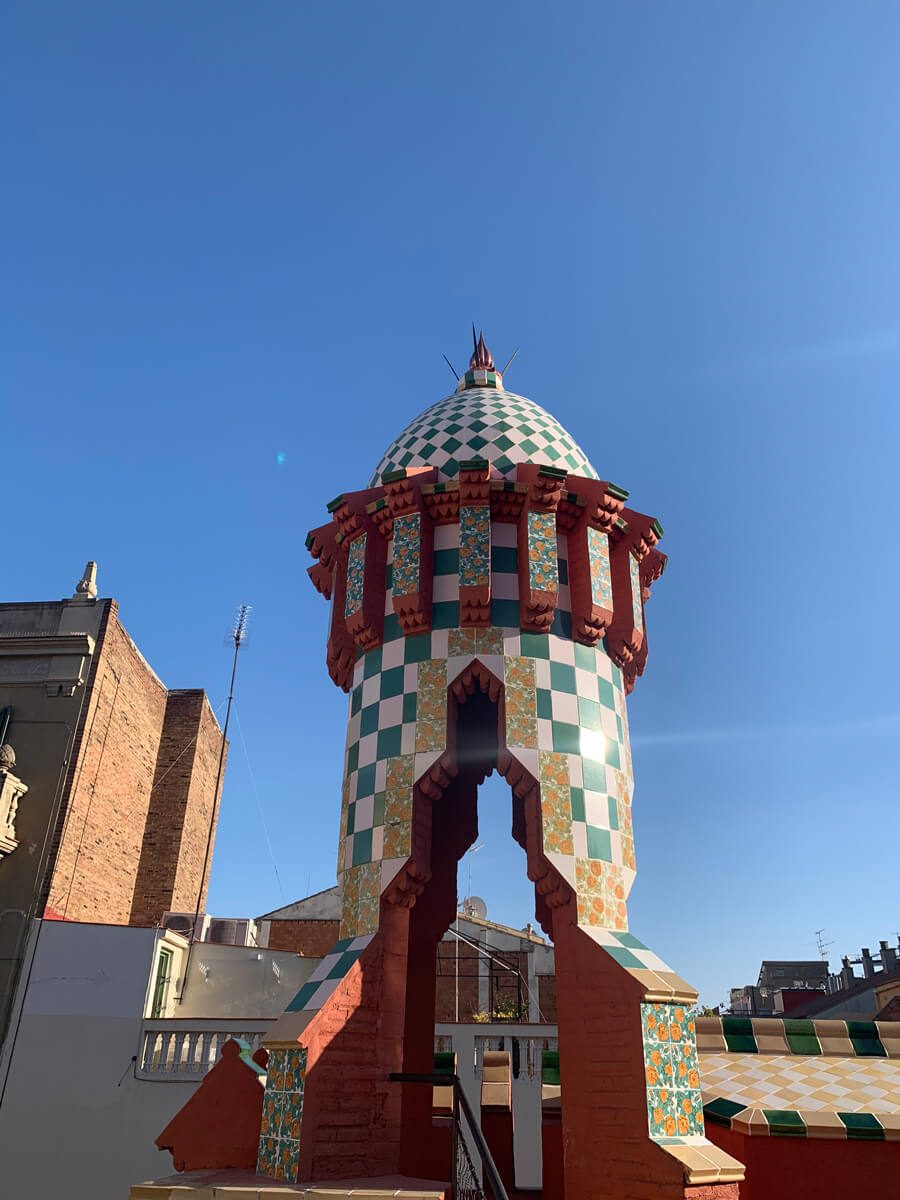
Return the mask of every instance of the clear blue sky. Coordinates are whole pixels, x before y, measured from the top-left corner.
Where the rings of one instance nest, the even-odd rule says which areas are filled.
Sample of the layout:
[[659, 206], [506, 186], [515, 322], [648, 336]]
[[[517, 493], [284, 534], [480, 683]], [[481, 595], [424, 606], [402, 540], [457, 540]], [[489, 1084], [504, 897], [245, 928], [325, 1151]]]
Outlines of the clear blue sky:
[[[362, 486], [394, 433], [453, 386], [440, 354], [462, 363], [474, 318], [499, 357], [523, 348], [506, 382], [551, 410], [586, 448], [601, 474], [630, 489], [636, 506], [661, 518], [671, 565], [649, 605], [650, 664], [632, 699], [638, 875], [631, 904], [632, 928], [715, 1002], [733, 985], [753, 980], [761, 957], [814, 956], [814, 930], [824, 926], [839, 955], [900, 929], [896, 886], [900, 713], [895, 532], [900, 418], [900, 71], [900, 11], [895, 4], [239, 4], [235, 3], [13, 3], [4, 10], [2, 376], [6, 526], [2, 599], [45, 599], [69, 594], [87, 557], [99, 559], [101, 592], [118, 597], [129, 632], [170, 687], [205, 686], [219, 705], [228, 687], [227, 625], [238, 602], [254, 603], [253, 636], [241, 666], [235, 727], [209, 902], [221, 914], [257, 913], [333, 882], [346, 702], [324, 672], [325, 604], [307, 581], [303, 539], [335, 492]], [[487, 788], [473, 882], [495, 917], [520, 926], [534, 914], [502, 787]], [[284, 891], [276, 881], [259, 811], [263, 811]]]

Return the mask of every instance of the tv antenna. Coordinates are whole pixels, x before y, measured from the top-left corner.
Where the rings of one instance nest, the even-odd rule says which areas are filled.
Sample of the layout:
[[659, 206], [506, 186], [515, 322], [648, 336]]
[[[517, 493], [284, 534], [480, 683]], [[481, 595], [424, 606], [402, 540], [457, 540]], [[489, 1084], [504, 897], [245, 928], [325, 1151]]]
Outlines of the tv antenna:
[[447, 356], [444, 353], [442, 356], [444, 360], [447, 364], [457, 381], [459, 383], [460, 377]]
[[828, 950], [835, 943], [831, 940], [824, 940], [823, 936], [825, 932], [824, 928], [816, 931], [816, 943], [819, 954], [823, 961], [828, 962]]

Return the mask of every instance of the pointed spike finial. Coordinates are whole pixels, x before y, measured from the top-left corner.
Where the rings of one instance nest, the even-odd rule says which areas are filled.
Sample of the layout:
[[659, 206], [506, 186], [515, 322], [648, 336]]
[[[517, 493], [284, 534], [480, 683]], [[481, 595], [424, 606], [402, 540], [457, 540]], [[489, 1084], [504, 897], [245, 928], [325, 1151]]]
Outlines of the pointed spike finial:
[[470, 359], [469, 368], [473, 370], [495, 370], [493, 357], [484, 340], [483, 332], [479, 332], [476, 339], [475, 328], [473, 324], [473, 342], [474, 346], [473, 353]]

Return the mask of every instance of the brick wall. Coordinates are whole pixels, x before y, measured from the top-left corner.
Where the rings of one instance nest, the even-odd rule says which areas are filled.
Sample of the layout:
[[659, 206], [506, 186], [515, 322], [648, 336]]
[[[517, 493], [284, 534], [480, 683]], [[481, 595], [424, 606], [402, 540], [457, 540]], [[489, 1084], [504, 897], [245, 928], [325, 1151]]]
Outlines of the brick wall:
[[316, 957], [324, 957], [339, 939], [340, 922], [336, 920], [284, 920], [271, 920], [269, 931], [268, 948], [289, 951], [305, 956]]
[[[453, 1023], [456, 1019], [456, 949], [451, 941], [442, 941], [438, 947], [436, 990], [435, 1021], [439, 1023]], [[483, 1007], [479, 1002], [479, 971], [478, 952], [470, 945], [460, 942], [458, 946], [459, 978], [459, 1022], [473, 1021], [473, 1015]]]
[[68, 770], [64, 798], [54, 838], [53, 863], [45, 890], [46, 905], [67, 919], [118, 924], [156, 924], [166, 909], [193, 910], [196, 903], [213, 804], [213, 791], [221, 735], [203, 691], [168, 692], [141, 655], [119, 621], [115, 601], [110, 601], [97, 641], [86, 702]]
[[211, 820], [217, 819], [218, 798], [213, 796], [222, 736], [202, 691], [175, 691], [168, 694], [150, 805], [130, 915], [131, 924], [157, 924], [165, 910], [192, 912], [197, 908], [200, 890], [200, 911], [204, 909], [210, 864], [201, 883]]
[[166, 690], [145, 663], [119, 621], [113, 601], [95, 658], [94, 673], [79, 746], [71, 764], [69, 793], [61, 814], [57, 853], [50, 884], [48, 904], [68, 919], [129, 923], [134, 885], [156, 767], [157, 750], [166, 704]]

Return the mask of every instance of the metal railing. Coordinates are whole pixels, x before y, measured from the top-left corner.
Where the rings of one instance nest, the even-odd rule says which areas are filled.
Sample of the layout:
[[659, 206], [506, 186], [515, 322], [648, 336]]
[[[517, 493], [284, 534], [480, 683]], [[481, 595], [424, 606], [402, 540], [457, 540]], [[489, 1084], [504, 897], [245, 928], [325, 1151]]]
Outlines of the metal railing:
[[[392, 1082], [429, 1085], [433, 1088], [453, 1086], [452, 1123], [451, 1200], [488, 1200], [489, 1194], [495, 1200], [508, 1200], [508, 1196], [481, 1129], [468, 1102], [460, 1080], [456, 1074], [444, 1073], [423, 1074], [413, 1073], [392, 1073], [389, 1077]], [[479, 1163], [477, 1167], [469, 1148], [471, 1144]], [[484, 1179], [490, 1187], [490, 1194], [484, 1190]], [[465, 1117], [465, 1127], [461, 1121]]]
[[258, 1049], [274, 1019], [190, 1019], [146, 1019], [142, 1025], [141, 1041], [135, 1071], [136, 1078], [150, 1081], [199, 1082], [218, 1060], [224, 1043], [233, 1037], [250, 1043], [252, 1052]]

